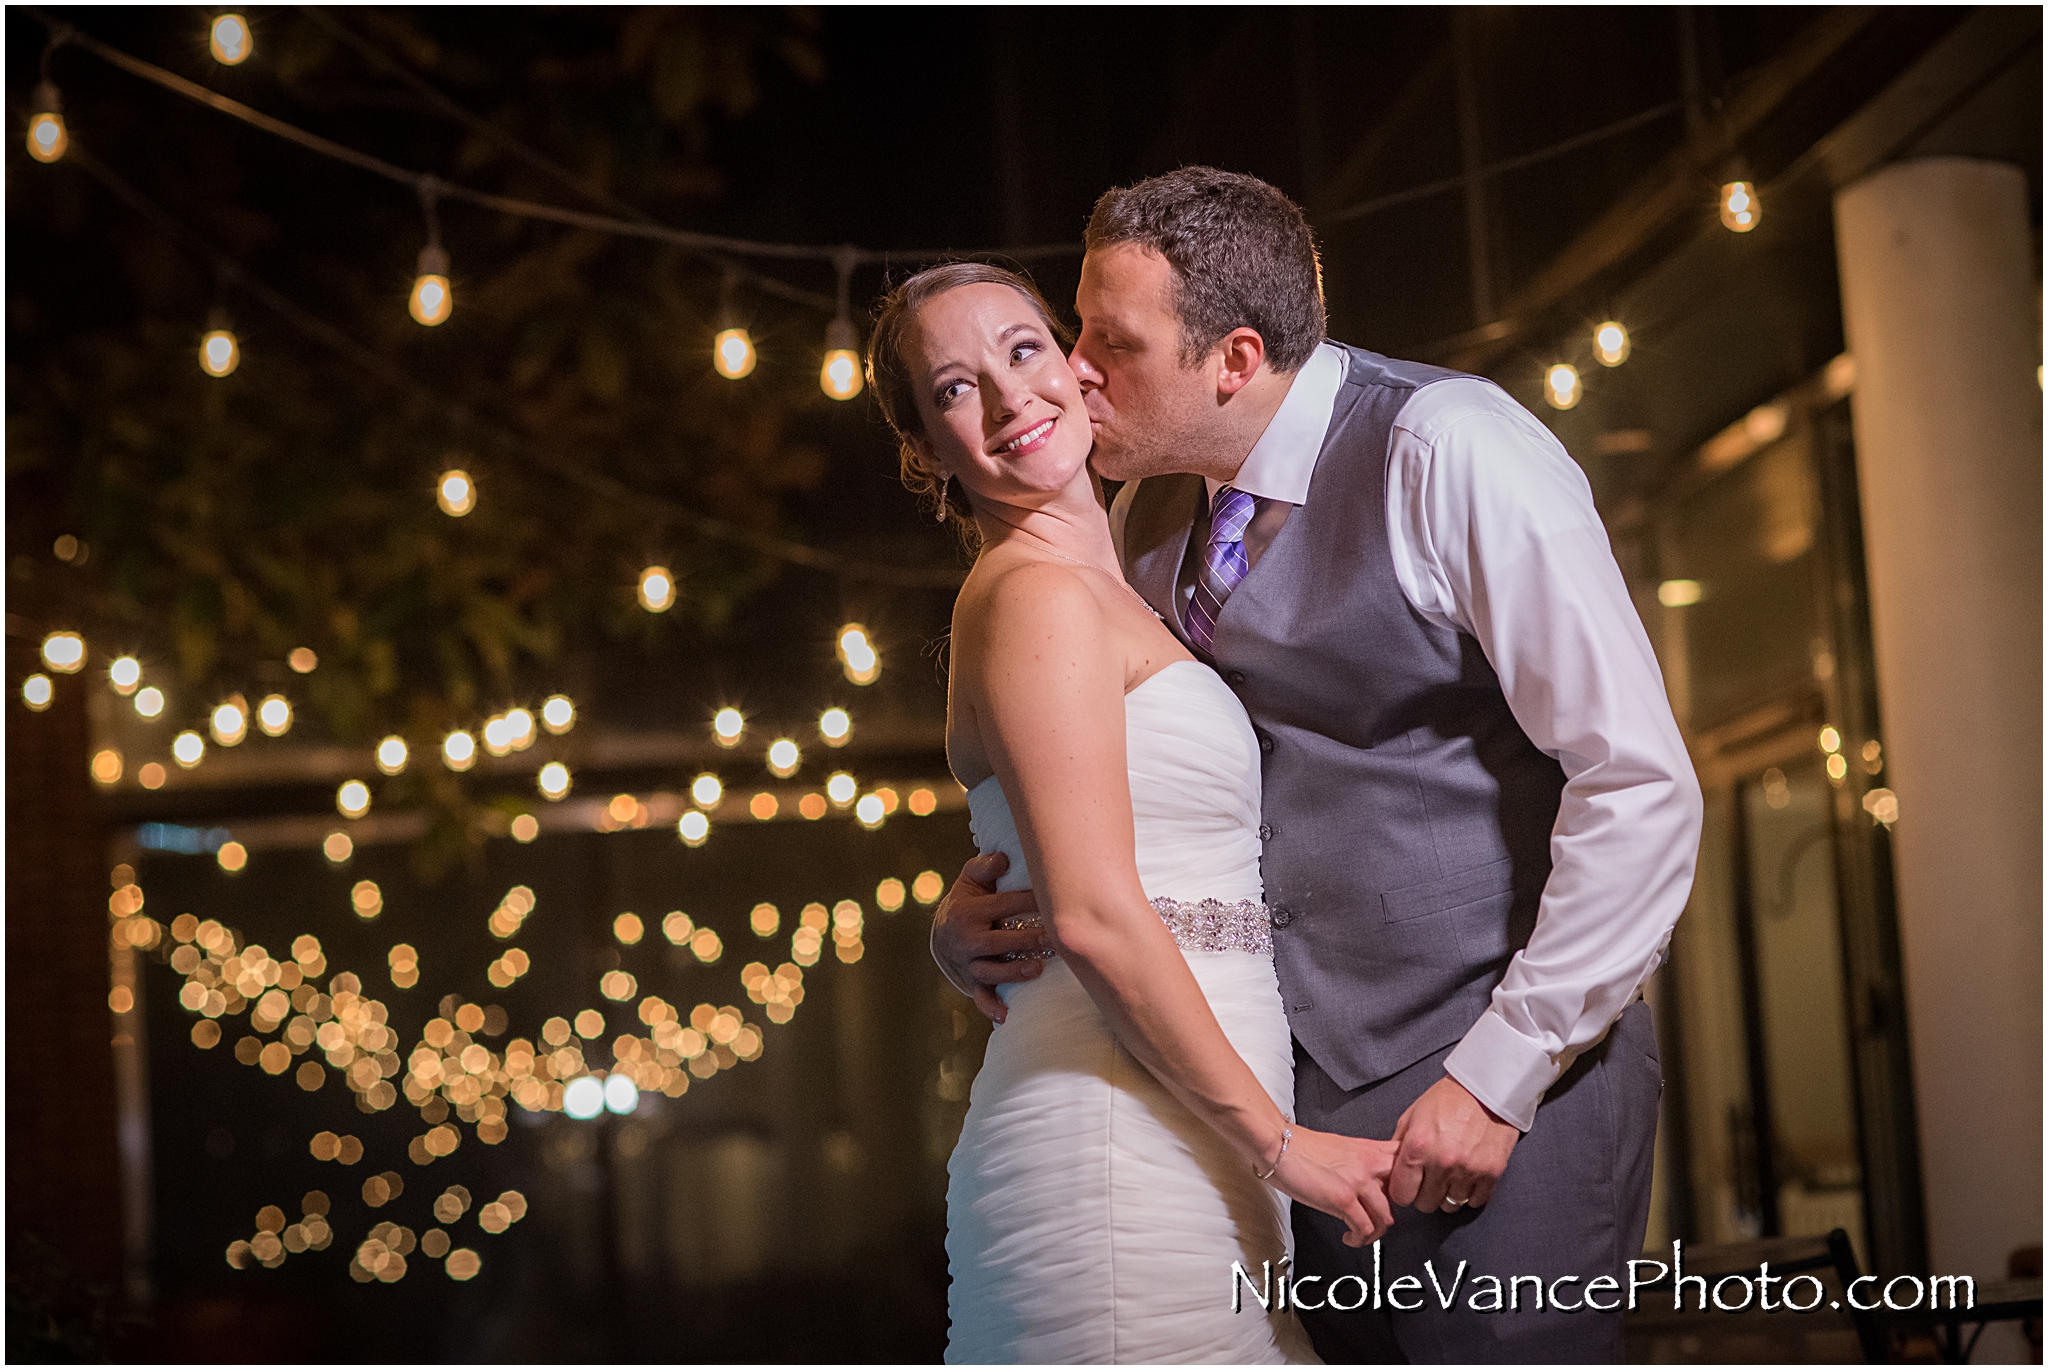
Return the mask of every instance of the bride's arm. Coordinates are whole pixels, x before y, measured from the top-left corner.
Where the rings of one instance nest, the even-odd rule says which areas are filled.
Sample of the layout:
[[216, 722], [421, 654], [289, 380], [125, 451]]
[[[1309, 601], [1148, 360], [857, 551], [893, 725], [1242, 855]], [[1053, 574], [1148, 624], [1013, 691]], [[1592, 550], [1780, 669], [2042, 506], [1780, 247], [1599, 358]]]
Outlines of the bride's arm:
[[1174, 939], [1149, 903], [1138, 878], [1124, 727], [1125, 653], [1096, 599], [1072, 572], [1035, 562], [1006, 571], [964, 605], [955, 634], [955, 678], [1013, 811], [1052, 941], [1128, 1050], [1194, 1113], [1218, 1132], [1257, 1175], [1279, 1166], [1271, 1181], [1290, 1195], [1346, 1220], [1358, 1245], [1392, 1221], [1383, 1194], [1384, 1166], [1374, 1144], [1298, 1128], [1283, 1156], [1285, 1118], [1224, 1034]]

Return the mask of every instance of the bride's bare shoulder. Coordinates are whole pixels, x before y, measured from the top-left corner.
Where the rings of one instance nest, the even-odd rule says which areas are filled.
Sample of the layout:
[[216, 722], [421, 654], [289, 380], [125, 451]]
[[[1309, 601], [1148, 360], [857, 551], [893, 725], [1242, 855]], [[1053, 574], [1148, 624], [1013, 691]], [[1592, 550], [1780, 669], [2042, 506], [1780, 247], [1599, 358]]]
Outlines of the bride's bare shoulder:
[[1046, 638], [1081, 640], [1103, 631], [1103, 616], [1099, 600], [1085, 580], [1083, 570], [1042, 559], [1019, 556], [992, 562], [986, 556], [970, 575], [956, 603], [953, 628], [956, 650], [983, 651]]

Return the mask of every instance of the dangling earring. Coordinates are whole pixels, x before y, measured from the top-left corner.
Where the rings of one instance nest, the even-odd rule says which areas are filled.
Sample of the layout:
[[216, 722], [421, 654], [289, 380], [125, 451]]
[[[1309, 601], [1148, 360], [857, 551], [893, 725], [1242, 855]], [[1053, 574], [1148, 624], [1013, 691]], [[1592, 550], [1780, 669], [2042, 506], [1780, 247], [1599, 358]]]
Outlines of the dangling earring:
[[951, 476], [941, 473], [941, 479], [940, 498], [938, 503], [937, 522], [943, 525], [948, 519], [948, 500]]

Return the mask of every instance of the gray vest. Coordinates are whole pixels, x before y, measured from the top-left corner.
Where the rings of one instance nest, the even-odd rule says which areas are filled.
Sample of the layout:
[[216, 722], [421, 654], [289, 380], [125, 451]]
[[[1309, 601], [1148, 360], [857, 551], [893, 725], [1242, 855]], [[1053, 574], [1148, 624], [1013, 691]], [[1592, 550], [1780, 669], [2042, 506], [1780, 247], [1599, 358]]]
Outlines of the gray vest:
[[[1409, 604], [1396, 579], [1386, 531], [1385, 477], [1394, 419], [1417, 388], [1457, 373], [1348, 348], [1349, 366], [1307, 495], [1221, 611], [1212, 661], [1248, 710], [1264, 752], [1263, 880], [1273, 924], [1277, 973], [1294, 1037], [1338, 1085], [1348, 1090], [1387, 1077], [1462, 1037], [1486, 1010], [1512, 953], [1526, 945], [1550, 868], [1549, 844], [1565, 779], [1560, 765], [1534, 746], [1516, 722], [1492, 668], [1473, 637], [1428, 622]], [[1130, 581], [1179, 630], [1175, 584], [1207, 498], [1199, 475], [1145, 478], [1129, 496], [1122, 554]]]

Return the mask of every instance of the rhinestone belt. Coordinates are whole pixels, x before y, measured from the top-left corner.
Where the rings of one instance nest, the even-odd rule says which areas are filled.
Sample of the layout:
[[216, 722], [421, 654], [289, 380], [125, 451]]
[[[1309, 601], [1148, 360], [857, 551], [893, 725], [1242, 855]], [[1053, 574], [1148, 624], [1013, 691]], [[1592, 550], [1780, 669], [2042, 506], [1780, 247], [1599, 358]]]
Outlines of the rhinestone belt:
[[[1162, 897], [1149, 901], [1183, 951], [1240, 951], [1270, 957], [1272, 953], [1271, 919], [1266, 905], [1256, 900], [1221, 901], [1213, 899], [1185, 901]], [[1014, 928], [1043, 926], [1037, 915], [1020, 915], [1002, 920], [1001, 927]], [[1017, 959], [1052, 956], [1051, 952], [1013, 954]]]

